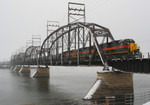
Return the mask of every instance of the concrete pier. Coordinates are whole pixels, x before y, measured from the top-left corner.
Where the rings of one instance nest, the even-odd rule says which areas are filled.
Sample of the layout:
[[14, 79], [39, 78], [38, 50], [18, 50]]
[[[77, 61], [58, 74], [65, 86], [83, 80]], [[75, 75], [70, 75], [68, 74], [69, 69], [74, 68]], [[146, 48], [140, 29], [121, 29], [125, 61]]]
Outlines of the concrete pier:
[[11, 65], [10, 70], [14, 70], [15, 66], [12, 66]]
[[14, 71], [19, 72], [21, 68], [21, 66], [15, 66]]
[[30, 73], [30, 66], [26, 67], [24, 66], [20, 69], [19, 73]]
[[[124, 99], [119, 101], [123, 101], [126, 97], [126, 95], [131, 94], [129, 95], [133, 94], [133, 77], [131, 73], [114, 72], [97, 72], [97, 79], [93, 86], [87, 94], [84, 99], [89, 100], [89, 99], [92, 100], [103, 100], [110, 98], [114, 98], [112, 99], [117, 100], [117, 98]], [[131, 101], [133, 101], [132, 99]], [[123, 103], [122, 105], [124, 105]]]
[[45, 77], [49, 77], [49, 68], [47, 67], [38, 67], [36, 71], [30, 76], [34, 78]]
[[124, 96], [125, 94], [129, 94], [133, 93], [133, 75], [130, 73], [114, 72], [108, 72], [100, 73], [98, 72], [97, 74], [98, 78], [96, 79], [101, 79], [102, 81], [100, 86], [97, 90], [96, 94], [92, 97], [95, 98], [100, 98], [106, 96], [119, 96], [123, 95]]

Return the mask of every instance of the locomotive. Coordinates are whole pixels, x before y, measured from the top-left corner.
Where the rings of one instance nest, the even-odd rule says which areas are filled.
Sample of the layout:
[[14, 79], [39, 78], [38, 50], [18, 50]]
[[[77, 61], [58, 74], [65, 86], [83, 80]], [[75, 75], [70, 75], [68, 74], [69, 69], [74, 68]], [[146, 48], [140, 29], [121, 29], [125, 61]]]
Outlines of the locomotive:
[[[100, 44], [99, 46], [101, 50], [101, 53], [104, 59], [108, 61], [110, 60], [117, 59], [133, 59], [140, 58], [141, 56], [140, 50], [139, 49], [137, 45], [133, 39], [125, 39], [123, 40], [116, 40], [111, 42], [105, 43]], [[92, 62], [97, 62], [101, 61], [96, 48], [95, 46], [91, 46], [91, 48], [89, 47], [82, 48], [78, 50], [71, 50], [70, 53], [68, 51], [64, 52], [57, 57], [57, 61], [55, 61], [55, 56], [53, 56], [53, 58], [54, 62], [53, 63], [55, 62], [60, 63], [61, 59], [61, 56], [63, 56], [63, 62], [66, 63], [76, 63], [79, 55], [80, 64], [83, 63], [89, 62], [89, 60]]]
[[120, 60], [125, 59], [132, 59], [141, 58], [142, 54], [141, 54], [139, 49], [137, 45], [133, 39], [126, 39], [122, 40], [118, 40], [114, 41], [108, 43], [100, 44], [100, 48], [102, 49], [102, 54], [103, 54], [105, 59], [109, 60], [114, 59], [122, 59]]

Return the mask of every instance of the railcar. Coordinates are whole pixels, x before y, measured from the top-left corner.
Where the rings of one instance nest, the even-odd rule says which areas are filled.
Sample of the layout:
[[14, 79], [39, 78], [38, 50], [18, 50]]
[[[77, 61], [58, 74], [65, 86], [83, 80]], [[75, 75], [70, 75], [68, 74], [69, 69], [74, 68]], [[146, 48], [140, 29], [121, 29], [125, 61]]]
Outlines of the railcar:
[[100, 45], [101, 50], [102, 48], [102, 52], [106, 60], [107, 58], [107, 60], [114, 59], [132, 59], [141, 58], [141, 54], [139, 49], [137, 45], [133, 39], [126, 39], [122, 40], [118, 40], [107, 43], [101, 44]]
[[[105, 43], [100, 44], [99, 46], [104, 59], [108, 60], [119, 59], [133, 59], [140, 58], [141, 56], [140, 50], [139, 49], [137, 45], [133, 39], [126, 39], [122, 40], [116, 40], [111, 42]], [[100, 60], [100, 58], [98, 54], [97, 50], [95, 46], [91, 46], [91, 48], [88, 47], [82, 48], [78, 50], [71, 50], [70, 53], [68, 51], [64, 52], [57, 57], [57, 62], [54, 56], [53, 59], [54, 57], [53, 61], [55, 62], [55, 61], [60, 64], [61, 62], [61, 56], [63, 56], [63, 63], [67, 63], [66, 64], [70, 63], [74, 63], [76, 64], [78, 59], [79, 61], [80, 59], [80, 64], [83, 63], [89, 62], [89, 60], [92, 62], [99, 62]]]

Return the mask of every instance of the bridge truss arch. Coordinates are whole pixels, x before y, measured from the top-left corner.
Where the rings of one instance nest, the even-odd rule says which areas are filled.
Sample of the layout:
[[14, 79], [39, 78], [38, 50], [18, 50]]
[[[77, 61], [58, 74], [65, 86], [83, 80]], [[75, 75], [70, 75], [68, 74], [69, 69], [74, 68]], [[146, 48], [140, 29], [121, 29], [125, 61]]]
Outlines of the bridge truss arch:
[[27, 65], [37, 65], [38, 64], [39, 54], [41, 46], [29, 46], [26, 50], [25, 52], [24, 63], [22, 64]]
[[[109, 30], [109, 29], [94, 23], [86, 23], [76, 22], [78, 23], [74, 23], [63, 26], [54, 31], [43, 41], [40, 52], [40, 57], [45, 59], [39, 59], [39, 63], [41, 64], [48, 65], [62, 65], [74, 63], [76, 65], [83, 63], [79, 61], [81, 61], [84, 59], [85, 62], [91, 63], [93, 58], [94, 58], [94, 54], [92, 50], [92, 49], [95, 45], [95, 49], [97, 49], [98, 53], [103, 64], [106, 62], [102, 54], [101, 49], [99, 46], [99, 44], [111, 41], [115, 40], [114, 39]], [[84, 52], [81, 51], [85, 48], [88, 53], [86, 59], [82, 57], [82, 56]]]
[[19, 54], [12, 55], [11, 58], [11, 64], [14, 65], [23, 65], [23, 61], [25, 56], [25, 53], [24, 52], [20, 52]]

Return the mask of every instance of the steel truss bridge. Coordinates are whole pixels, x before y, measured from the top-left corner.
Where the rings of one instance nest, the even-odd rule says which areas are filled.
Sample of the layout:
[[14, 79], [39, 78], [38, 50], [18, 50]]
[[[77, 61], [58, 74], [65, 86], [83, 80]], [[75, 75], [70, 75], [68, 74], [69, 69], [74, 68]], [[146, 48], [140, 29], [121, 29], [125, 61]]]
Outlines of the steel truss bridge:
[[[98, 45], [102, 43], [113, 41], [114, 41], [114, 39], [111, 33], [108, 28], [99, 25], [94, 23], [78, 22], [70, 24], [68, 24], [61, 27], [60, 27], [47, 36], [47, 37], [43, 42], [41, 46], [32, 46], [28, 47], [24, 53], [20, 53], [12, 56], [11, 59], [11, 64], [14, 65], [36, 65], [41, 66], [39, 65], [44, 65], [47, 67], [51, 65], [100, 65], [104, 65], [104, 69], [107, 69], [108, 65], [109, 65], [115, 68], [130, 72], [150, 72], [150, 66], [146, 67], [146, 70], [131, 70], [132, 64], [134, 64], [134, 62], [130, 61], [106, 61], [106, 60], [103, 56], [101, 49]], [[138, 68], [142, 67], [145, 61], [140, 61], [141, 67]], [[147, 66], [149, 64], [149, 60], [147, 60], [146, 62]], [[96, 55], [96, 52], [98, 52], [98, 55]], [[138, 62], [139, 60], [135, 60], [135, 62], [137, 61]], [[127, 63], [130, 62], [130, 64]]]

